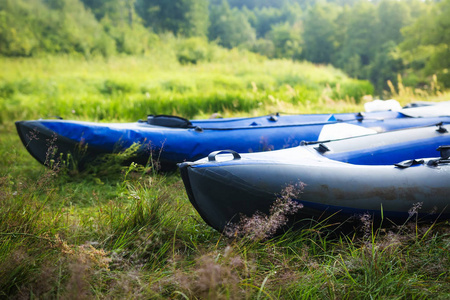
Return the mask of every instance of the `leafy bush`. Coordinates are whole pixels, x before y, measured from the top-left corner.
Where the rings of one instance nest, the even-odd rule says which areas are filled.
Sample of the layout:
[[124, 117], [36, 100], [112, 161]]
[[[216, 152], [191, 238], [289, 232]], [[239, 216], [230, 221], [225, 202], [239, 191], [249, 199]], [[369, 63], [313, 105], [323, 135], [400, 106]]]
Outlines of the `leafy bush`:
[[176, 48], [176, 54], [178, 61], [182, 64], [195, 64], [199, 62], [205, 61], [209, 61], [212, 57], [212, 48], [205, 39], [198, 37], [191, 37], [193, 38], [183, 39], [178, 42]]
[[275, 51], [275, 46], [273, 42], [271, 40], [265, 39], [259, 38], [261, 39], [256, 40], [254, 44], [252, 45], [251, 49], [252, 51], [268, 57], [274, 57]]
[[115, 41], [115, 48], [120, 53], [130, 54], [131, 55], [142, 54], [148, 51], [152, 45], [158, 42], [159, 38], [158, 36], [147, 29], [137, 21], [131, 26], [128, 22], [115, 22], [106, 15], [101, 21], [106, 33]]

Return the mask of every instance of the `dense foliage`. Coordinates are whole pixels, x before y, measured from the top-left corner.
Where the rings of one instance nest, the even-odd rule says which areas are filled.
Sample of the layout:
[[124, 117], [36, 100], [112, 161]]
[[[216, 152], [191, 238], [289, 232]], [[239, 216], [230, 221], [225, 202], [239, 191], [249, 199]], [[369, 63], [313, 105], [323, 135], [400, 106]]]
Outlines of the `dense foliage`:
[[[109, 56], [116, 53], [135, 54], [148, 53], [158, 42], [160, 36], [169, 33], [182, 37], [200, 37], [195, 41], [191, 41], [188, 48], [202, 48], [203, 38], [227, 48], [240, 47], [273, 58], [288, 58], [296, 60], [306, 60], [320, 64], [330, 64], [342, 69], [353, 77], [370, 80], [375, 86], [378, 95], [388, 87], [388, 79], [396, 86], [398, 74], [402, 75], [404, 84], [411, 86], [424, 86], [430, 76], [436, 74], [439, 82], [446, 87], [450, 86], [449, 23], [447, 16], [450, 9], [450, 1], [388, 0], [375, 1], [357, 0], [289, 0], [277, 1], [247, 0], [243, 1], [227, 0], [53, 0], [1, 0], [0, 5], [0, 54], [7, 56], [35, 56], [44, 53], [76, 53], [89, 57], [95, 55]], [[198, 59], [180, 59], [184, 63], [197, 63]]]

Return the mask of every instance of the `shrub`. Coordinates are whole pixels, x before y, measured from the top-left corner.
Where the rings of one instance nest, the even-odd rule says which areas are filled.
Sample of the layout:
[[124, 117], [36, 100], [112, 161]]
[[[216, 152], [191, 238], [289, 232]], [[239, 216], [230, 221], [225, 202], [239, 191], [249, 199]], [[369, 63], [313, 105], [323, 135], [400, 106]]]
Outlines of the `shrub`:
[[209, 61], [211, 58], [211, 51], [210, 47], [211, 47], [205, 39], [198, 37], [194, 37], [182, 40], [177, 44], [176, 49], [176, 54], [178, 61], [182, 64], [196, 64], [202, 61]]

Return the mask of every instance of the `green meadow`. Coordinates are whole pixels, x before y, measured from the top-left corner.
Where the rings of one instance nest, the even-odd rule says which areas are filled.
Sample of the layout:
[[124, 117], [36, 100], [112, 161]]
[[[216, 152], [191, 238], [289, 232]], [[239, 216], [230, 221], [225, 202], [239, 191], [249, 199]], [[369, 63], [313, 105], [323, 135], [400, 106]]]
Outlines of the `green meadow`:
[[[43, 56], [31, 58], [0, 58], [0, 298], [23, 299], [344, 299], [448, 299], [450, 295], [450, 227], [448, 222], [418, 224], [414, 220], [402, 226], [379, 228], [366, 219], [351, 232], [341, 232], [328, 222], [314, 223], [301, 230], [290, 230], [280, 236], [263, 239], [246, 232], [230, 238], [208, 227], [190, 204], [178, 173], [158, 173], [149, 166], [122, 164], [128, 153], [116, 154], [99, 166], [85, 171], [46, 168], [32, 158], [21, 143], [15, 131], [14, 121], [32, 119], [61, 117], [65, 119], [105, 122], [129, 122], [144, 118], [149, 114], [173, 114], [188, 118], [207, 118], [214, 113], [223, 116], [253, 116], [271, 113], [310, 113], [362, 111], [364, 102], [373, 99], [374, 87], [367, 81], [353, 79], [334, 67], [284, 59], [272, 60], [241, 50], [227, 50], [211, 45], [205, 50], [208, 58], [196, 64], [180, 64], [180, 55], [184, 55], [177, 45], [183, 41], [169, 40], [166, 47], [162, 46], [143, 56], [82, 57], [74, 56]], [[440, 101], [449, 99], [450, 93], [440, 89], [434, 77], [423, 90], [404, 87], [400, 76], [398, 82], [380, 97], [397, 99], [402, 104], [414, 101]]]

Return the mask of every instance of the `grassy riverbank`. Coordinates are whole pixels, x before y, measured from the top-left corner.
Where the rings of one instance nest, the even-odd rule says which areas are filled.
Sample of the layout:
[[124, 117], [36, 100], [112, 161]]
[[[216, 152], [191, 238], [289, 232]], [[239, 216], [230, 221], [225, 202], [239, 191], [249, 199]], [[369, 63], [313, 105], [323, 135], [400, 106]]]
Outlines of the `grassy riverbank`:
[[[349, 78], [340, 71], [330, 67], [280, 60], [268, 60], [255, 55], [231, 51], [222, 53], [214, 62], [191, 65], [179, 65], [174, 54], [162, 52], [152, 57], [119, 57], [106, 60], [63, 57], [48, 57], [29, 59], [0, 59], [0, 234], [0, 298], [84, 298], [263, 299], [315, 299], [427, 298], [446, 299], [450, 296], [450, 227], [448, 222], [418, 225], [414, 222], [393, 228], [373, 228], [369, 220], [362, 220], [360, 228], [345, 234], [331, 229], [326, 223], [312, 225], [308, 228], [263, 241], [248, 235], [230, 239], [208, 227], [190, 204], [178, 173], [158, 174], [147, 166], [119, 165], [120, 157], [113, 157], [100, 168], [81, 173], [43, 167], [28, 154], [16, 134], [13, 122], [20, 119], [46, 118], [57, 115], [69, 119], [100, 121], [134, 121], [152, 113], [175, 114], [186, 117], [206, 117], [213, 113], [229, 116], [259, 115], [272, 112], [303, 113], [355, 111], [362, 110], [363, 96], [372, 92], [370, 84]], [[402, 103], [421, 100], [448, 100], [448, 93], [437, 90], [431, 83], [429, 90], [411, 90], [398, 85], [393, 96]]]

